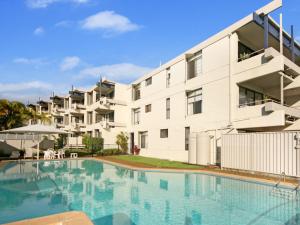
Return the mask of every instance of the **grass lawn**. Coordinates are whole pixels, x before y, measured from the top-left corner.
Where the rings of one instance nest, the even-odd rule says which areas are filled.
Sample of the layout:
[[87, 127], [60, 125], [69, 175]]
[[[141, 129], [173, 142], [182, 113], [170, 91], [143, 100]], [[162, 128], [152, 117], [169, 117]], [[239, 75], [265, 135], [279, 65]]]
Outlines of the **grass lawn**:
[[126, 164], [131, 165], [141, 166], [157, 168], [167, 168], [186, 169], [199, 169], [204, 168], [201, 166], [188, 164], [186, 163], [176, 161], [172, 161], [154, 158], [138, 156], [134, 155], [118, 155], [114, 156], [104, 157], [109, 160]]

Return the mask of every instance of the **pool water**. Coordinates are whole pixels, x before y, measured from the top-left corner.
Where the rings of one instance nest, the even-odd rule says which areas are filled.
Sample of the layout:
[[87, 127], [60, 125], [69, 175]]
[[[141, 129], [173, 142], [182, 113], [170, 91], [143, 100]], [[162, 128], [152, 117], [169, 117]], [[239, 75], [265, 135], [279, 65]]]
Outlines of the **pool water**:
[[[291, 225], [300, 224], [300, 203], [296, 198], [274, 194], [272, 186], [209, 175], [188, 173], [170, 173], [147, 171], [136, 171], [122, 168], [92, 160], [79, 160], [29, 162], [10, 162], [0, 167], [0, 223], [5, 223], [30, 218], [43, 216], [62, 212], [75, 210], [84, 211], [96, 225], [183, 225], [259, 225]], [[289, 193], [290, 190], [282, 190]]]

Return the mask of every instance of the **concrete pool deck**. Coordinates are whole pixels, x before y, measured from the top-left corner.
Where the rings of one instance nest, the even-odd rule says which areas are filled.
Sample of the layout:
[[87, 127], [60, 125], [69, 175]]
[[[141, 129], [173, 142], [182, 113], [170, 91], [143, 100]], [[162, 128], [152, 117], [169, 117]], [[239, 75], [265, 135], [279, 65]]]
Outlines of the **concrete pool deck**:
[[5, 224], [6, 225], [93, 225], [93, 224], [86, 214], [82, 212], [76, 211], [72, 211], [70, 212], [60, 213], [47, 216], [19, 221]]

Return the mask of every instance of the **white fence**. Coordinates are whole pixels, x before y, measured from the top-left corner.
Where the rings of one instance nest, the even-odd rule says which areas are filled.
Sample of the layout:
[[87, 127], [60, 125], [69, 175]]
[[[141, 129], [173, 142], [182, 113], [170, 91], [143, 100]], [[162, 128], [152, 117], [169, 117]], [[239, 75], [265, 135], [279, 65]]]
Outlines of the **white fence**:
[[289, 176], [300, 176], [300, 135], [295, 132], [278, 132], [274, 133], [256, 133], [234, 134], [227, 134], [222, 136], [221, 165], [222, 167], [227, 168], [252, 171], [275, 174], [279, 174], [284, 173]]

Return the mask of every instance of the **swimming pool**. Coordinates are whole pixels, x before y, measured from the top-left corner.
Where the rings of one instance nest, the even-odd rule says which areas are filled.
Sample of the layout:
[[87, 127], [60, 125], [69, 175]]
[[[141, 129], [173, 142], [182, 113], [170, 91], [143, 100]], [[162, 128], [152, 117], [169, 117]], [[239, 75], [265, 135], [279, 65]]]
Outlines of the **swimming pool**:
[[171, 173], [147, 171], [136, 171], [114, 166], [94, 160], [79, 160], [49, 161], [8, 162], [0, 167], [0, 223], [4, 223], [62, 212], [74, 210], [84, 211], [95, 224], [108, 225], [153, 225], [198, 225], [202, 224], [211, 225], [219, 224], [238, 225], [248, 224], [275, 225], [289, 225], [300, 224], [300, 203], [293, 198], [280, 197], [272, 192], [273, 186], [208, 175], [188, 173]]

